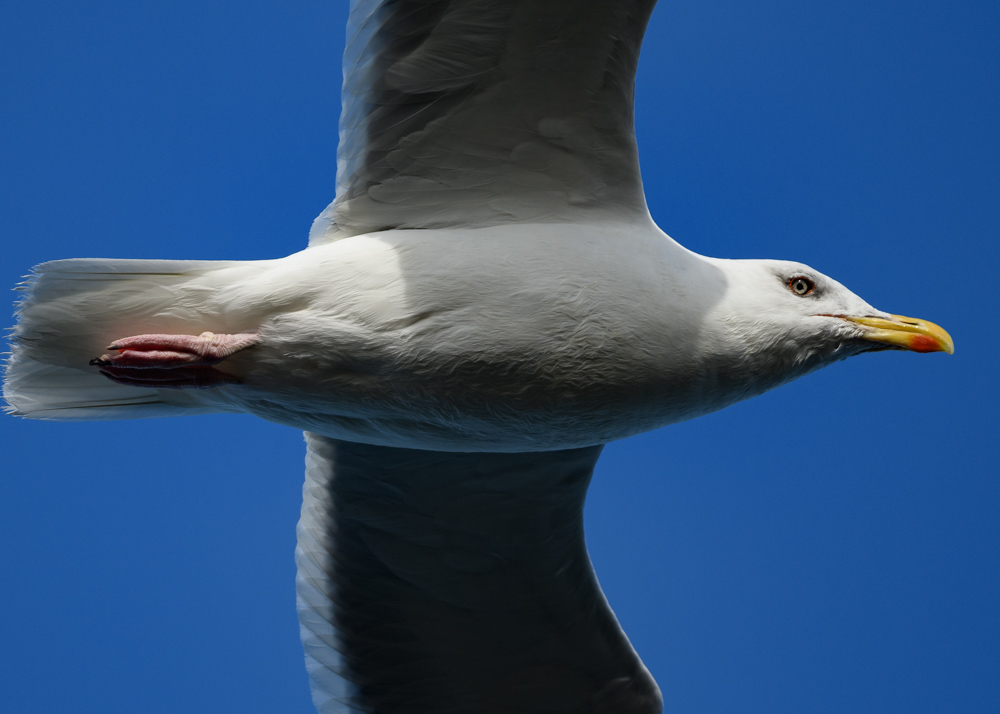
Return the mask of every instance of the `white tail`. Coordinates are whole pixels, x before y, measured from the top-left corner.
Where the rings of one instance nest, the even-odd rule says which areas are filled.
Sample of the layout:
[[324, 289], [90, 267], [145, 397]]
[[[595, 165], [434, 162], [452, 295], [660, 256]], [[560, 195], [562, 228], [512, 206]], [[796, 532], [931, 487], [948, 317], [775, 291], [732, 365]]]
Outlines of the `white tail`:
[[214, 286], [198, 278], [238, 263], [218, 261], [74, 259], [42, 263], [18, 289], [25, 293], [17, 308], [18, 322], [12, 333], [12, 350], [6, 366], [3, 391], [7, 412], [30, 418], [56, 420], [95, 420], [144, 418], [219, 411], [217, 407], [208, 406], [188, 391], [142, 389], [114, 384], [89, 365], [90, 360], [102, 354], [111, 340], [134, 334], [152, 332], [198, 334], [209, 321], [218, 330], [218, 315], [212, 315]]

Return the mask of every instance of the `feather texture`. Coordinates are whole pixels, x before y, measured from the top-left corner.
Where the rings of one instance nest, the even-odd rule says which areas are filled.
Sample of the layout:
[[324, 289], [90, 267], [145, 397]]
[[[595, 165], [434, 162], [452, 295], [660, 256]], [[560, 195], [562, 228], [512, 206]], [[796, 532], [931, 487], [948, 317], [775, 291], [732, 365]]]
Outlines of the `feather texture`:
[[587, 221], [596, 219], [643, 220], [646, 215], [633, 129], [634, 76], [642, 37], [655, 0], [619, 0], [615, 2], [579, 2], [575, 0], [385, 0], [381, 2], [354, 2], [349, 21], [335, 201], [318, 217], [311, 234], [311, 243], [390, 228], [470, 227], [513, 222]]
[[17, 288], [23, 293], [17, 309], [18, 322], [12, 334], [12, 350], [5, 369], [3, 394], [9, 413], [38, 419], [76, 420], [145, 418], [220, 411], [197, 402], [190, 393], [135, 388], [112, 383], [87, 363], [104, 352], [110, 339], [158, 328], [162, 331], [187, 331], [209, 319], [217, 326], [220, 321], [211, 317], [215, 286], [205, 276], [239, 263], [220, 261], [131, 260], [125, 259], [70, 259], [43, 263]]
[[509, 454], [432, 452], [339, 442], [308, 433], [307, 476], [297, 552], [300, 623], [316, 705], [323, 714], [346, 712], [393, 712], [397, 714], [458, 714], [462, 712], [538, 714], [643, 714], [661, 711], [659, 690], [627, 640], [599, 588], [584, 545], [582, 517], [584, 498], [601, 446], [558, 452]]

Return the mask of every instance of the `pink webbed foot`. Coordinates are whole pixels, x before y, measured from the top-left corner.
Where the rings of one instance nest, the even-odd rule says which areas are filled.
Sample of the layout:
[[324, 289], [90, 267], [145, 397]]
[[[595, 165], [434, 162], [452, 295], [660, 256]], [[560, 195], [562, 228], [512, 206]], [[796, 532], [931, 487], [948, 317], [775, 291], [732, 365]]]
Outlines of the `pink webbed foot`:
[[118, 354], [105, 354], [89, 363], [100, 368], [101, 373], [116, 383], [147, 388], [166, 389], [205, 388], [240, 382], [239, 378], [211, 367], [237, 352], [257, 344], [261, 339], [258, 333], [219, 334], [205, 332], [197, 336], [186, 335], [148, 334], [129, 337], [114, 341], [107, 349], [114, 350]]

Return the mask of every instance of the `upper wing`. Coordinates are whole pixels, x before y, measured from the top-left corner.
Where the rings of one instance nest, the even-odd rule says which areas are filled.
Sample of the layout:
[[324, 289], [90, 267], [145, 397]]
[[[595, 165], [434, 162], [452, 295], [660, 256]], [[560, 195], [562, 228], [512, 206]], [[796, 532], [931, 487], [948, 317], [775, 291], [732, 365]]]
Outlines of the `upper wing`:
[[311, 243], [388, 228], [470, 227], [509, 222], [585, 221], [609, 217], [624, 219], [646, 215], [633, 129], [634, 78], [642, 37], [655, 0], [352, 0], [346, 49], [336, 199], [317, 219], [310, 236]]
[[299, 616], [315, 703], [322, 714], [354, 712], [409, 714], [655, 714], [663, 709], [659, 690], [626, 638], [598, 586], [584, 545], [582, 519], [584, 498], [601, 446], [558, 452], [512, 454], [431, 452], [339, 442], [309, 434], [306, 481], [297, 552]]

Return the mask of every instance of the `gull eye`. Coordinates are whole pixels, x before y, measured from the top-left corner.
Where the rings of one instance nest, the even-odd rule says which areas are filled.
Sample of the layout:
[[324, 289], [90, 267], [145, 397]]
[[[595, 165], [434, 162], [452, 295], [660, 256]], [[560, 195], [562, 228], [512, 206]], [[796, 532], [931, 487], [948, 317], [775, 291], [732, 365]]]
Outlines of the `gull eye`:
[[814, 291], [815, 285], [812, 281], [804, 277], [794, 277], [788, 283], [789, 289], [797, 295], [804, 296], [809, 294]]

